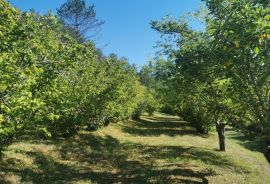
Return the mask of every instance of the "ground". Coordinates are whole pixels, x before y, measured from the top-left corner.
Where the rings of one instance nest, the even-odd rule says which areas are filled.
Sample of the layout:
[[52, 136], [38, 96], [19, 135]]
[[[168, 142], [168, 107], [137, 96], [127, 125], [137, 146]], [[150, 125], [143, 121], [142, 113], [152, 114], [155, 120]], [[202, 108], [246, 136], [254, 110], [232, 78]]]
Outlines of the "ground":
[[214, 133], [206, 137], [196, 133], [194, 129], [190, 127], [188, 123], [180, 121], [178, 117], [170, 116], [163, 114], [157, 114], [153, 117], [143, 116], [141, 120], [123, 122], [111, 125], [96, 132], [89, 133], [83, 131], [73, 138], [52, 140], [47, 141], [22, 139], [17, 141], [8, 148], [4, 155], [3, 159], [0, 163], [0, 183], [7, 184], [25, 183], [46, 184], [70, 184], [95, 183], [108, 184], [115, 183], [119, 184], [144, 183], [156, 183], [160, 184], [167, 183], [219, 183], [217, 184], [227, 183], [264, 184], [270, 182], [270, 167], [260, 150], [256, 142], [252, 141], [246, 141], [244, 137], [230, 129], [226, 131], [227, 137], [227, 153], [217, 151], [218, 145], [217, 138]]

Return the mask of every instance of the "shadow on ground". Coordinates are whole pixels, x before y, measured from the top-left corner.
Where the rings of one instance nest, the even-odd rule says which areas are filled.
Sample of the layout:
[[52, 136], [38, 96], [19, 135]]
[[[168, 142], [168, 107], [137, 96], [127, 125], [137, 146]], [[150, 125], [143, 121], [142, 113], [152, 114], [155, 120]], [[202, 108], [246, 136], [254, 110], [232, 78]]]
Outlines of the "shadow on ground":
[[[129, 184], [136, 183], [140, 184], [145, 183], [208, 183], [207, 177], [216, 174], [211, 170], [199, 168], [195, 165], [190, 165], [190, 160], [200, 161], [206, 164], [218, 166], [222, 168], [232, 168], [237, 172], [243, 172], [243, 168], [240, 168], [224, 158], [220, 155], [210, 151], [193, 147], [167, 146], [150, 146], [134, 143], [121, 143], [113, 137], [109, 136], [100, 136], [90, 133], [82, 133], [76, 137], [64, 140], [52, 141], [46, 141], [44, 144], [57, 146], [53, 154], [41, 152], [27, 151], [20, 150], [20, 154], [32, 159], [32, 166], [23, 166], [21, 159], [5, 159], [0, 164], [0, 178], [2, 173], [5, 175], [11, 174], [19, 176], [21, 183], [48, 184], [65, 184], [77, 182], [85, 183], [89, 182], [105, 184], [112, 183], [127, 183]], [[175, 134], [167, 129], [178, 126], [178, 122], [170, 122], [173, 124], [166, 124], [162, 122], [151, 124], [148, 120], [147, 122], [141, 121], [138, 127], [144, 127], [149, 133], [153, 129], [166, 128], [158, 133]], [[4, 179], [0, 179], [0, 183], [8, 184], [9, 182]], [[161, 165], [156, 160], [164, 161], [165, 164]], [[182, 161], [179, 163], [175, 162], [177, 159]], [[192, 132], [184, 132], [187, 134]]]
[[263, 153], [266, 151], [267, 146], [269, 146], [270, 144], [270, 140], [264, 140], [259, 137], [251, 136], [247, 136], [240, 132], [238, 132], [233, 128], [229, 127], [231, 128], [226, 128], [226, 131], [228, 135], [228, 138], [235, 140], [239, 144], [245, 148], [252, 151], [255, 151]]
[[164, 118], [148, 117], [146, 120], [146, 118], [135, 120], [134, 119], [134, 123], [133, 127], [128, 125], [123, 127], [123, 131], [127, 133], [131, 134], [135, 136], [158, 136], [162, 135], [171, 136], [181, 136], [185, 135], [202, 136], [201, 134], [197, 133], [195, 129], [190, 127], [189, 123], [184, 121], [180, 121], [175, 118]]

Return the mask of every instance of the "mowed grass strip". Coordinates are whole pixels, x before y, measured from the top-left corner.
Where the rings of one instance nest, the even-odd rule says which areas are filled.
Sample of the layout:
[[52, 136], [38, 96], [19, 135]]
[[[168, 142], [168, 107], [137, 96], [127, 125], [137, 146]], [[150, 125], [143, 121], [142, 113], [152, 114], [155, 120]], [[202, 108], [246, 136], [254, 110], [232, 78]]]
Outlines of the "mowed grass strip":
[[102, 183], [106, 184], [113, 183], [121, 183], [125, 184], [136, 183], [140, 184], [145, 183], [242, 183], [254, 184], [259, 183], [264, 184], [270, 182], [270, 166], [261, 152], [255, 149], [251, 149], [242, 137], [232, 130], [227, 132], [228, 137], [227, 142], [227, 153], [217, 152], [218, 144], [215, 133], [205, 136], [199, 134], [186, 122], [180, 121], [178, 117], [161, 114], [156, 114], [152, 117], [144, 116], [139, 120], [122, 122], [117, 124], [113, 124], [98, 131], [92, 133], [83, 131], [73, 138], [44, 141], [40, 140], [19, 140], [7, 149], [4, 155], [3, 159], [0, 163], [0, 183], [7, 184], [27, 183], [46, 184], [57, 184]]

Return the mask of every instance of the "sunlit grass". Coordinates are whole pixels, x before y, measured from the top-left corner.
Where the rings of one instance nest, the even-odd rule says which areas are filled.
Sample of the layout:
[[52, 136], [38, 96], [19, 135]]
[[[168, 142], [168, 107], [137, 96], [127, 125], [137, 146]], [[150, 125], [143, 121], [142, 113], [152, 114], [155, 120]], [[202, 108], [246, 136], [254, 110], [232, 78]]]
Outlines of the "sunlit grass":
[[161, 114], [157, 114], [153, 117], [143, 116], [141, 120], [123, 122], [106, 127], [96, 132], [91, 133], [83, 131], [78, 135], [73, 138], [47, 141], [36, 140], [32, 141], [22, 140], [15, 143], [6, 151], [3, 160], [0, 164], [0, 183], [77, 183], [183, 183], [266, 183], [270, 181], [270, 167], [262, 153], [248, 148], [238, 139], [235, 132], [231, 131], [227, 132], [230, 138], [227, 141], [227, 153], [217, 151], [217, 139], [215, 134], [211, 134], [206, 137], [196, 133], [186, 122], [179, 121], [177, 117]]

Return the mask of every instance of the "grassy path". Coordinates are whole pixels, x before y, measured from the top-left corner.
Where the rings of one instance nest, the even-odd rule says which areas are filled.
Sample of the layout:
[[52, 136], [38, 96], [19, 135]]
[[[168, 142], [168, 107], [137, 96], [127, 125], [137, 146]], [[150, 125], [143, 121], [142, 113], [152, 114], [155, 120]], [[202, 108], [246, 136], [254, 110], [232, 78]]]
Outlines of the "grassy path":
[[147, 183], [216, 183], [220, 184], [225, 183], [260, 183], [264, 184], [270, 182], [270, 166], [265, 159], [262, 153], [253, 150], [244, 142], [239, 140], [233, 131], [228, 132], [227, 146], [228, 151], [224, 153], [216, 151], [217, 145], [217, 139], [214, 134], [207, 137], [204, 137], [198, 134], [190, 127], [188, 123], [179, 121], [176, 117], [158, 114], [153, 117], [144, 116], [141, 121], [132, 121], [124, 122], [112, 125], [94, 133], [82, 132], [74, 138], [46, 141], [30, 141], [24, 140], [14, 143], [5, 153], [4, 159], [0, 164], [0, 183], [8, 184], [19, 183], [53, 184], [86, 183], [100, 183], [104, 184], [117, 183], [122, 183], [127, 184], [136, 183], [140, 184]]

